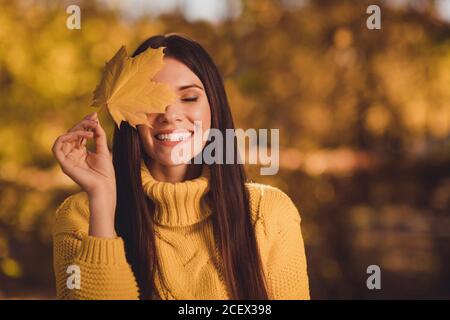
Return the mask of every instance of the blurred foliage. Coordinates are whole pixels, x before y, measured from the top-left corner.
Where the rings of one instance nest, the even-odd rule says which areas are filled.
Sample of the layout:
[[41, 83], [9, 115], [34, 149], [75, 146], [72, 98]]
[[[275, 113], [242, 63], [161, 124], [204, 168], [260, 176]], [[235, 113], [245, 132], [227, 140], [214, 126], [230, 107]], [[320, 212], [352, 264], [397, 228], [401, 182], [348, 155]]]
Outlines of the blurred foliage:
[[[303, 231], [307, 248], [312, 297], [316, 299], [337, 298], [450, 298], [450, 25], [439, 18], [433, 1], [420, 1], [421, 6], [391, 5], [389, 1], [294, 1], [252, 0], [242, 1], [242, 14], [219, 23], [187, 21], [179, 11], [156, 17], [125, 18], [118, 10], [93, 1], [60, 1], [0, 0], [0, 140], [4, 142], [0, 151], [0, 297], [54, 297], [51, 246], [51, 231], [55, 209], [64, 198], [78, 189], [58, 168], [50, 150], [55, 138], [93, 110], [89, 105], [103, 65], [123, 43], [131, 51], [148, 36], [177, 31], [200, 41], [214, 58], [223, 73], [237, 128], [280, 128], [280, 173], [274, 176], [259, 176], [256, 166], [248, 166], [249, 175], [253, 180], [278, 186], [288, 193], [301, 210]], [[376, 263], [382, 268], [382, 290], [375, 292], [366, 289], [366, 267]], [[365, 25], [367, 5], [376, 3], [382, 8], [382, 30], [368, 30]], [[82, 12], [82, 30], [67, 30], [66, 25], [66, 7], [73, 3], [80, 5]], [[108, 122], [108, 133], [112, 132], [112, 122]]]

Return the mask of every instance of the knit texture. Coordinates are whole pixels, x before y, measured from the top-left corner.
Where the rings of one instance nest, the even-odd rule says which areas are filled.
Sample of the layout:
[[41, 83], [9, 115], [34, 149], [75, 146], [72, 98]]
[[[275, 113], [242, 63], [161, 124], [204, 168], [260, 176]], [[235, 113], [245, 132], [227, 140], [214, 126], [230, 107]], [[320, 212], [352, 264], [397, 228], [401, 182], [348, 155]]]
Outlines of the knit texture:
[[[154, 220], [157, 255], [161, 268], [154, 280], [162, 299], [215, 299], [220, 300], [229, 299], [224, 280], [221, 258], [215, 245], [211, 217], [212, 213], [204, 198], [209, 189], [210, 171], [206, 165], [201, 176], [195, 179], [176, 183], [155, 181], [146, 166], [142, 163], [141, 167], [142, 185], [145, 192], [156, 204]], [[130, 266], [126, 260], [123, 240], [119, 237], [111, 239], [88, 236], [89, 212], [88, 196], [84, 191], [67, 197], [57, 209], [55, 226], [53, 231], [54, 249], [54, 267], [58, 299], [138, 299], [138, 286]], [[246, 187], [249, 192], [251, 215], [268, 291], [269, 299], [310, 299], [304, 244], [301, 231], [301, 220], [299, 212], [289, 196], [277, 188], [267, 185], [246, 182]], [[69, 265], [74, 265], [80, 268], [80, 288], [69, 289], [66, 282], [70, 274], [66, 272]]]

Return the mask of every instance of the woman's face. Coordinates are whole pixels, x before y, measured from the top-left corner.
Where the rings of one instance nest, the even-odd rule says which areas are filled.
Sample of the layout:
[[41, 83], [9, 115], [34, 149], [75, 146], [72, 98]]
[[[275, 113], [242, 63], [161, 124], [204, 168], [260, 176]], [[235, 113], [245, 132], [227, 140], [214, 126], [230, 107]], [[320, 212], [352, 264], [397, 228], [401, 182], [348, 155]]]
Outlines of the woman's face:
[[[177, 95], [177, 100], [166, 107], [166, 113], [151, 113], [147, 115], [148, 121], [151, 126], [137, 125], [139, 135], [145, 151], [151, 159], [161, 165], [168, 166], [178, 165], [180, 160], [176, 155], [179, 149], [189, 150], [189, 155], [187, 161], [191, 159], [201, 151], [206, 143], [202, 138], [211, 125], [211, 113], [209, 104], [205, 90], [203, 85], [199, 78], [184, 64], [177, 60], [169, 57], [164, 57], [164, 67], [153, 77], [153, 81], [161, 83], [165, 83], [171, 87]], [[201, 128], [196, 129], [199, 134], [195, 139], [201, 139], [201, 143], [194, 143], [194, 125], [200, 123], [197, 121], [201, 121]]]

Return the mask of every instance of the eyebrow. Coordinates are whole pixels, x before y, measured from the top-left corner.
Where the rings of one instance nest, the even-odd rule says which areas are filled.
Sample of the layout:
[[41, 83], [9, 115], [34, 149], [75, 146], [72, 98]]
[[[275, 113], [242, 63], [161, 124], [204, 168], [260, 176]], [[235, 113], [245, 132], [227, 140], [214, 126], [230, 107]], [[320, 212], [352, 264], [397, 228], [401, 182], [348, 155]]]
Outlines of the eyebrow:
[[198, 88], [202, 90], [205, 90], [202, 87], [196, 84], [191, 84], [189, 85], [181, 86], [177, 89], [181, 90], [179, 91], [187, 89], [194, 87]]

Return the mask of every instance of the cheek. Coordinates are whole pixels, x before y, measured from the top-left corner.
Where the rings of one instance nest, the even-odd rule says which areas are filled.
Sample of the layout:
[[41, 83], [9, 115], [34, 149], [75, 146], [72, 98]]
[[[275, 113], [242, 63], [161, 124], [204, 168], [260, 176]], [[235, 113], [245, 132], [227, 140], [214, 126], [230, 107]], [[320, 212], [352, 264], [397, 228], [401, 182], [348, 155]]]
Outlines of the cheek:
[[144, 150], [149, 154], [154, 150], [154, 142], [152, 138], [150, 130], [147, 126], [139, 125], [138, 126], [138, 131], [139, 137], [143, 146]]
[[[197, 135], [192, 142], [191, 149], [193, 155], [197, 155], [204, 148], [207, 143], [207, 132], [209, 128], [210, 130], [211, 124], [211, 112], [209, 104], [207, 100], [205, 102], [201, 103], [191, 106], [186, 114], [187, 117], [191, 123], [195, 126], [198, 125], [194, 122], [201, 121], [201, 133], [198, 137]], [[199, 141], [196, 139], [200, 139], [201, 143], [199, 145], [193, 141]], [[198, 130], [198, 128], [194, 130]]]
[[191, 122], [197, 121], [201, 121], [202, 123], [202, 127], [203, 131], [204, 131], [210, 128], [211, 124], [211, 112], [210, 107], [207, 101], [206, 101], [193, 106], [194, 107], [189, 110], [189, 117]]
[[[155, 126], [155, 125], [158, 115], [154, 113], [148, 114], [147, 112], [147, 120], [149, 124]], [[145, 128], [148, 129], [148, 128], [149, 127]]]

